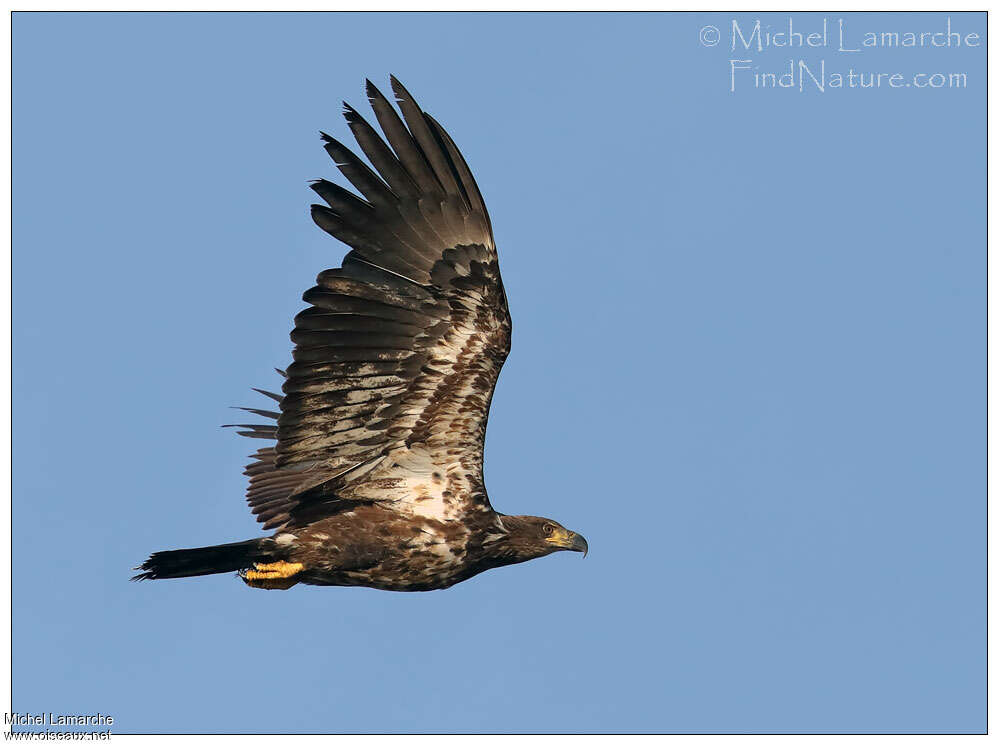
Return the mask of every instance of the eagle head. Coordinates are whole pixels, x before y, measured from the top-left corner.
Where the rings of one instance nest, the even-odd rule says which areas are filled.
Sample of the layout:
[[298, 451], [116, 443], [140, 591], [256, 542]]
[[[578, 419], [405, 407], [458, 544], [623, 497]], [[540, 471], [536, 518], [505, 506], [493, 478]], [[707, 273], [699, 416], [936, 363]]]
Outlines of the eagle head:
[[516, 562], [542, 557], [556, 551], [566, 550], [587, 553], [588, 547], [586, 540], [582, 535], [567, 529], [557, 522], [551, 519], [533, 516], [504, 516], [500, 519], [506, 534], [496, 549]]

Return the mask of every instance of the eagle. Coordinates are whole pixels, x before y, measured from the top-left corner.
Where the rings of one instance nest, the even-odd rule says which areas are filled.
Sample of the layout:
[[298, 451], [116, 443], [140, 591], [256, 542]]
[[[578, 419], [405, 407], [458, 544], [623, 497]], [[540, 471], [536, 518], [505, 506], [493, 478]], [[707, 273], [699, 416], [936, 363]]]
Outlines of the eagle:
[[511, 345], [511, 322], [488, 211], [472, 173], [451, 137], [392, 75], [391, 84], [399, 110], [368, 80], [365, 91], [383, 136], [345, 101], [343, 115], [367, 163], [336, 139], [321, 132], [324, 148], [357, 193], [321, 178], [310, 185], [326, 205], [311, 205], [312, 220], [322, 229], [350, 247], [340, 267], [324, 270], [302, 298], [309, 306], [294, 318], [293, 361], [283, 372], [282, 394], [255, 390], [277, 402], [279, 411], [243, 408], [268, 422], [233, 426], [246, 436], [275, 442], [256, 451], [244, 473], [249, 477], [247, 503], [270, 536], [206, 547], [154, 552], [137, 570], [134, 580], [189, 577], [234, 572], [250, 587], [283, 590], [295, 585], [358, 586], [397, 591], [424, 591], [447, 588], [487, 570], [539, 558], [561, 550], [588, 552], [586, 538], [547, 518], [499, 513], [490, 504], [483, 478], [483, 452], [488, 416], [496, 382]]

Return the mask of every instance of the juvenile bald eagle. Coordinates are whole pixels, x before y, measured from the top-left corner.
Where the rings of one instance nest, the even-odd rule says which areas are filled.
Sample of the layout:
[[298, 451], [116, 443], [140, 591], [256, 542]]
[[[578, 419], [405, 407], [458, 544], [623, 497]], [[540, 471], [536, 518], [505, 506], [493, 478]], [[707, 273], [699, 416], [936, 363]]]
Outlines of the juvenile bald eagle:
[[279, 402], [280, 412], [248, 409], [277, 423], [240, 425], [243, 435], [277, 441], [257, 451], [245, 472], [250, 477], [247, 501], [264, 528], [277, 530], [269, 537], [208, 547], [153, 553], [133, 579], [177, 578], [236, 571], [250, 587], [286, 589], [298, 583], [418, 591], [446, 588], [489, 569], [541, 557], [560, 550], [587, 551], [586, 539], [547, 518], [505, 515], [492, 510], [483, 481], [483, 448], [489, 408], [497, 378], [510, 349], [511, 323], [488, 213], [469, 168], [451, 138], [394, 77], [390, 81], [403, 117], [368, 80], [367, 95], [387, 142], [358, 112], [344, 103], [346, 121], [373, 170], [337, 140], [323, 133], [326, 151], [361, 196], [323, 179], [311, 186], [329, 206], [312, 205], [312, 217], [318, 226], [352, 248], [338, 268], [324, 271], [303, 298], [310, 306], [296, 316], [291, 339], [296, 344], [281, 395], [261, 392]]

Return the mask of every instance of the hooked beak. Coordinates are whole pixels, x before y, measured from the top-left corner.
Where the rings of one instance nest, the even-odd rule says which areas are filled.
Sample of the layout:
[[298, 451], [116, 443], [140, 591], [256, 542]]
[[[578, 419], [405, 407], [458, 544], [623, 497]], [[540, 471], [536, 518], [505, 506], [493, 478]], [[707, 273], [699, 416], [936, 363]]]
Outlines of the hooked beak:
[[583, 552], [585, 556], [588, 551], [588, 545], [586, 539], [582, 536], [574, 532], [565, 529], [559, 528], [545, 539], [546, 542], [555, 546], [559, 550], [565, 550]]
[[588, 545], [586, 539], [581, 535], [577, 534], [573, 534], [571, 545], [567, 548], [573, 551], [583, 552], [584, 558], [588, 552]]

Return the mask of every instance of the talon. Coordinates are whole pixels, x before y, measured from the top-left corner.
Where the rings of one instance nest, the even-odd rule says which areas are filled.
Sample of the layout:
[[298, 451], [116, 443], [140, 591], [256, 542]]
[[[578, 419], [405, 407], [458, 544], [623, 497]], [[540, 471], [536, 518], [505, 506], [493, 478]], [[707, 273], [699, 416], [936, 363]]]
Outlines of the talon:
[[254, 568], [241, 571], [238, 575], [251, 587], [270, 589], [288, 589], [299, 581], [293, 577], [305, 569], [303, 563], [279, 561], [272, 563], [254, 563]]
[[255, 570], [248, 570], [244, 573], [246, 578], [256, 580], [280, 578], [289, 578], [301, 572], [304, 568], [303, 563], [291, 563], [283, 561], [279, 561], [274, 563], [254, 563]]

